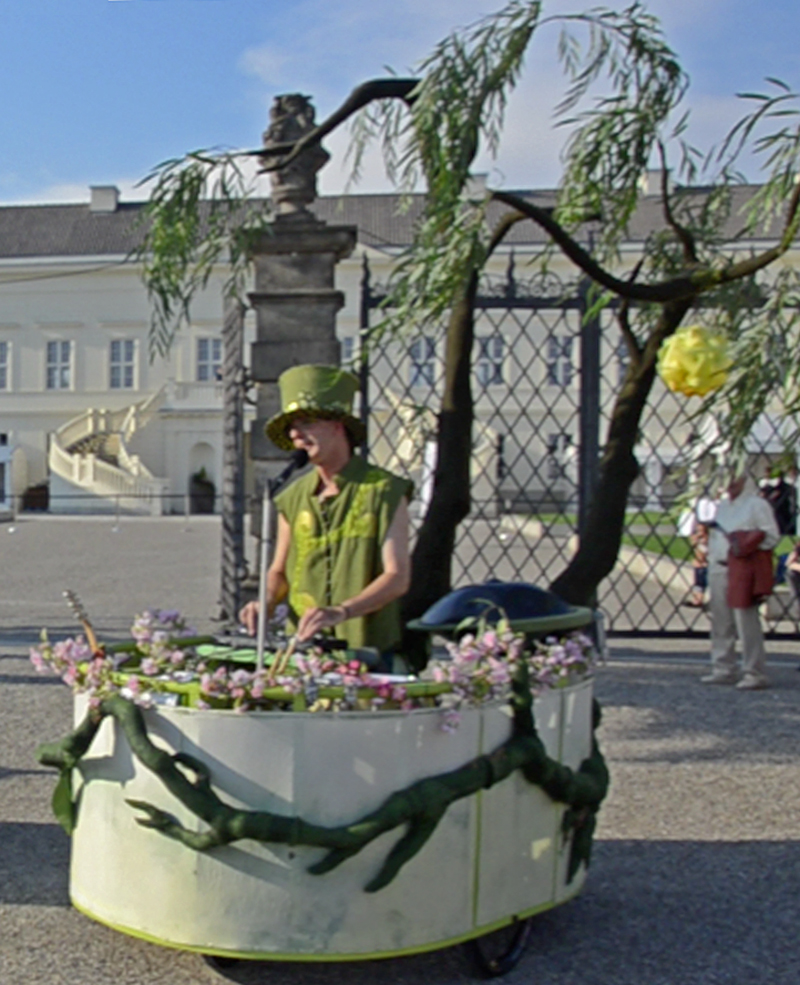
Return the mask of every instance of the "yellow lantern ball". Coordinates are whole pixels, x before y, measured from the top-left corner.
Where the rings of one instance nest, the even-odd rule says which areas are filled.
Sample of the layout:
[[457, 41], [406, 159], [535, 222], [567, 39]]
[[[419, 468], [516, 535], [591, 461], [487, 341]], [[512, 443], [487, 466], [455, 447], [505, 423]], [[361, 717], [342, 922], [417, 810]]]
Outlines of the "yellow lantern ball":
[[699, 325], [683, 326], [663, 343], [658, 354], [657, 371], [668, 388], [672, 391], [689, 396], [704, 396], [722, 386], [727, 378], [727, 373], [732, 364], [727, 349], [727, 337], [723, 334]]

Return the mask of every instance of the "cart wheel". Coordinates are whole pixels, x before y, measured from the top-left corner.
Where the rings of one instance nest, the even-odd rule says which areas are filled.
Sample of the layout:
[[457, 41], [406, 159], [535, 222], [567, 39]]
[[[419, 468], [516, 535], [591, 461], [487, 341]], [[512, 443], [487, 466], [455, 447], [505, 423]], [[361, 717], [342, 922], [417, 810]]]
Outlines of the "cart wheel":
[[204, 954], [203, 957], [205, 962], [212, 968], [217, 971], [223, 972], [235, 967], [240, 963], [241, 959], [234, 957], [229, 957], [221, 955]]
[[520, 921], [516, 921], [505, 927], [483, 936], [466, 942], [465, 946], [473, 963], [484, 977], [490, 978], [499, 977], [506, 974], [516, 966], [523, 955], [530, 939], [533, 923], [533, 917]]

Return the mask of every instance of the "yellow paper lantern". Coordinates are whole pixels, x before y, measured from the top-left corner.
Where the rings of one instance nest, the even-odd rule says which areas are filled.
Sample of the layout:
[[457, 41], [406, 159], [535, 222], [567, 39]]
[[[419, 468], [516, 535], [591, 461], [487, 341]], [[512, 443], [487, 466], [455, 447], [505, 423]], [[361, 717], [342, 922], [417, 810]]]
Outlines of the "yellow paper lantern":
[[687, 396], [704, 396], [722, 386], [726, 380], [728, 371], [732, 364], [727, 349], [727, 337], [723, 334], [699, 325], [683, 326], [663, 343], [658, 354], [657, 371], [669, 389]]

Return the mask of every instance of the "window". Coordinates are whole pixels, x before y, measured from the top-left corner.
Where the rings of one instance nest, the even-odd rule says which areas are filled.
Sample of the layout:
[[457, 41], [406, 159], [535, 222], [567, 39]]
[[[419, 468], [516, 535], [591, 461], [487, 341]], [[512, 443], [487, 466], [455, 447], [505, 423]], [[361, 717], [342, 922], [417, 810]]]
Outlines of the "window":
[[476, 338], [478, 349], [478, 356], [476, 369], [478, 382], [482, 387], [503, 384], [503, 368], [505, 343], [502, 335], [495, 334], [490, 336]]
[[428, 336], [423, 336], [412, 343], [409, 350], [410, 360], [409, 385], [412, 387], [428, 385], [433, 387], [435, 379], [435, 342], [433, 338]]
[[551, 335], [548, 340], [548, 348], [546, 372], [546, 383], [550, 385], [566, 387], [572, 382], [573, 373], [572, 356], [573, 339], [569, 336], [563, 336]]
[[220, 381], [222, 376], [222, 342], [220, 338], [202, 337], [197, 339], [197, 369], [196, 378], [198, 382]]
[[0, 341], [0, 390], [7, 390], [9, 386], [9, 344], [5, 341]]
[[135, 342], [131, 339], [113, 340], [110, 345], [110, 389], [132, 389], [134, 385], [135, 351]]
[[71, 389], [71, 341], [47, 341], [46, 388], [51, 390], [62, 389]]

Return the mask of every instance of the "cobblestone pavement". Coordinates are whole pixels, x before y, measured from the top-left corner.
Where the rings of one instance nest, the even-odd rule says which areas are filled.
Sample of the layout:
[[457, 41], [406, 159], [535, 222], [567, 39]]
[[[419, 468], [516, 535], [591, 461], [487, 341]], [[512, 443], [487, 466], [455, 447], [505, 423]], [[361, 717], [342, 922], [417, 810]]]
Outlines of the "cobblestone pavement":
[[[705, 648], [678, 641], [612, 644], [611, 659], [597, 674], [597, 691], [605, 710], [599, 735], [612, 771], [612, 789], [600, 817], [592, 867], [581, 897], [536, 919], [532, 946], [506, 982], [550, 985], [796, 985], [800, 978], [798, 886], [800, 882], [800, 675], [794, 646], [772, 647], [772, 689], [748, 693], [699, 685]], [[215, 520], [123, 520], [115, 533], [112, 521], [44, 519], [20, 522], [13, 534], [0, 529], [0, 704], [3, 728], [0, 761], [0, 985], [189, 985], [229, 981], [250, 985], [321, 985], [430, 982], [446, 985], [474, 978], [462, 947], [411, 958], [339, 965], [241, 963], [223, 973], [207, 965], [200, 956], [173, 951], [130, 938], [88, 920], [70, 907], [68, 897], [69, 841], [53, 821], [49, 804], [55, 776], [37, 765], [33, 754], [38, 742], [62, 735], [70, 726], [71, 700], [64, 685], [32, 673], [25, 651], [44, 623], [65, 634], [75, 629], [59, 595], [66, 585], [79, 592], [103, 633], [122, 636], [133, 612], [153, 602], [183, 609], [202, 630], [210, 627], [217, 596], [219, 528]]]

